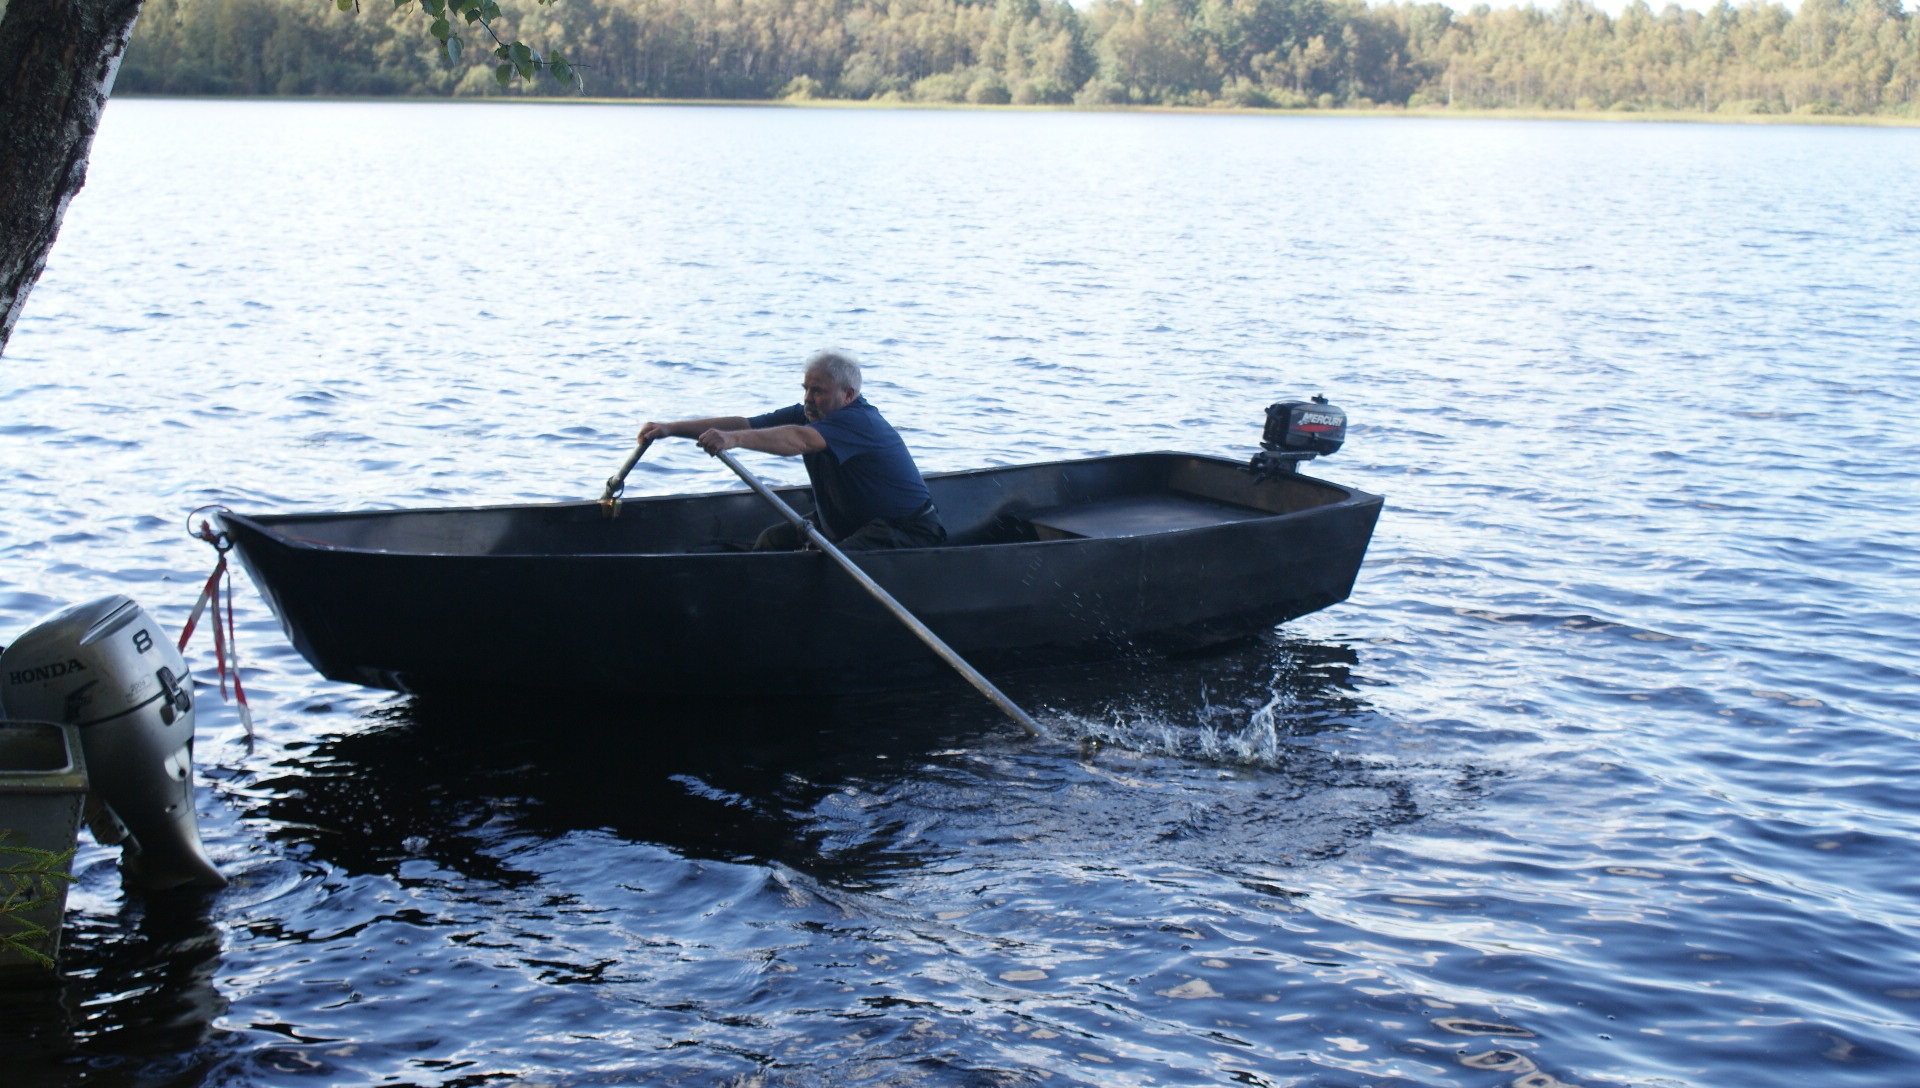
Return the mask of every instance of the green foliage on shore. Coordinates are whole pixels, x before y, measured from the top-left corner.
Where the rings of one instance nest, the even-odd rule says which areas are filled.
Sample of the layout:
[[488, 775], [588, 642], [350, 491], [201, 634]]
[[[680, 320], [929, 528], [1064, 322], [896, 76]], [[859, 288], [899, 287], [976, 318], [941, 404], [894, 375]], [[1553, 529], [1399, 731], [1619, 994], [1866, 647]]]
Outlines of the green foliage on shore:
[[[1553, 8], [1452, 9], [1436, 2], [1368, 5], [1360, 0], [1096, 0], [1085, 8], [1050, 0], [562, 0], [514, 5], [499, 20], [516, 37], [571, 62], [587, 94], [604, 97], [858, 100], [1035, 104], [1225, 106], [1264, 108], [1489, 108], [1920, 116], [1920, 23], [1896, 0], [1804, 0], [1798, 12], [1761, 0], [1697, 11], [1670, 6], [1657, 13], [1637, 0], [1616, 19], [1583, 0], [1564, 0]], [[118, 90], [136, 93], [286, 95], [487, 95], [554, 92], [553, 83], [501, 86], [491, 53], [447, 56], [417, 7], [376, 4], [345, 15], [323, 0], [149, 0], [119, 75]]]

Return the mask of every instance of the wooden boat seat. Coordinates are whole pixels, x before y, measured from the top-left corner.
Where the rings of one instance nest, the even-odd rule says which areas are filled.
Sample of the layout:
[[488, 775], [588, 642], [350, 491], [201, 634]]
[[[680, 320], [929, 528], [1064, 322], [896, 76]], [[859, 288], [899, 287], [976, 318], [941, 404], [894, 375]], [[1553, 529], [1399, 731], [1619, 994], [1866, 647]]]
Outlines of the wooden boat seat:
[[1153, 495], [1135, 496], [1032, 513], [1025, 516], [1041, 540], [1140, 536], [1210, 526], [1273, 516], [1270, 512], [1186, 495], [1165, 493]]

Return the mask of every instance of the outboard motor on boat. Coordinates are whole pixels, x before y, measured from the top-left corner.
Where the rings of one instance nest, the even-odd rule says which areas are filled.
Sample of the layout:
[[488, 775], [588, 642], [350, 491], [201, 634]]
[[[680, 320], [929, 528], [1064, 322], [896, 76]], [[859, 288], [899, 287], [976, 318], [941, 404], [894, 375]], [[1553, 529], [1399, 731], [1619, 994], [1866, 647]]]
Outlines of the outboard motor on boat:
[[1343, 410], [1330, 404], [1323, 395], [1316, 395], [1309, 401], [1285, 401], [1268, 406], [1260, 452], [1253, 456], [1249, 467], [1258, 474], [1293, 473], [1300, 462], [1337, 452], [1344, 442], [1347, 418]]
[[10, 719], [55, 721], [78, 726], [90, 781], [89, 820], [97, 840], [105, 844], [123, 843], [123, 879], [128, 886], [156, 892], [184, 886], [221, 887], [227, 883], [205, 854], [199, 836], [192, 796], [192, 744], [194, 725], [191, 680], [183, 657], [150, 616], [130, 598], [114, 595], [65, 609], [20, 636], [0, 656], [0, 705]]

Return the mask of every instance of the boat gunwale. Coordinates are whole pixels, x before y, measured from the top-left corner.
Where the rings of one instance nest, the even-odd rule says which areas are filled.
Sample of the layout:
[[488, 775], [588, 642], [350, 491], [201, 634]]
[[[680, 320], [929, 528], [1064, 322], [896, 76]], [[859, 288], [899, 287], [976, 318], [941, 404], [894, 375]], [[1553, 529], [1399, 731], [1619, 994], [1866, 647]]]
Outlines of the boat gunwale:
[[[605, 559], [736, 559], [751, 555], [772, 556], [805, 554], [801, 552], [689, 552], [685, 551], [531, 552], [480, 553], [403, 550], [336, 544], [288, 534], [279, 527], [302, 521], [378, 518], [414, 514], [446, 515], [551, 510], [600, 506], [595, 499], [445, 507], [408, 507], [354, 511], [325, 511], [251, 515], [225, 510], [218, 515], [223, 522], [233, 520], [287, 548], [316, 553], [471, 560], [538, 559], [543, 561]], [[1045, 545], [1083, 545], [1098, 541], [1166, 539], [1242, 526], [1265, 525], [1284, 520], [1328, 513], [1339, 508], [1385, 502], [1383, 496], [1304, 474], [1296, 474], [1296, 478], [1344, 493], [1340, 499], [1282, 513], [1263, 512], [1257, 517], [1114, 537], [1079, 537], [937, 545], [930, 547], [885, 549], [884, 555], [903, 555]], [[1249, 471], [1245, 463], [1217, 456], [1180, 451], [1148, 451], [930, 473], [927, 480], [984, 475], [998, 472], [1158, 458], [1193, 458], [1218, 466]], [[749, 495], [745, 487], [704, 492], [638, 496], [629, 502], [684, 501]], [[810, 486], [797, 484], [772, 487], [775, 494], [810, 492]]]

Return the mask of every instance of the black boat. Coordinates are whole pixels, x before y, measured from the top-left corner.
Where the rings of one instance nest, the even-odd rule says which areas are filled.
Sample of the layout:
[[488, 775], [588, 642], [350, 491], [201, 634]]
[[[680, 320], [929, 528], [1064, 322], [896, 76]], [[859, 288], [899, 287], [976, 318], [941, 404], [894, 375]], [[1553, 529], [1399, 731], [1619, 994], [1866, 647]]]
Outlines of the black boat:
[[[702, 695], [861, 691], [949, 682], [954, 674], [823, 553], [737, 551], [776, 518], [750, 490], [629, 499], [617, 518], [592, 501], [489, 507], [256, 516], [224, 512], [223, 527], [296, 648], [328, 678], [409, 692], [481, 693], [504, 686], [566, 691]], [[1271, 452], [1248, 463], [1182, 453], [1149, 453], [941, 474], [926, 479], [951, 536], [946, 547], [855, 553], [859, 566], [975, 666], [986, 671], [1193, 649], [1254, 634], [1348, 597], [1382, 506], [1380, 497], [1293, 472], [1298, 453]], [[809, 488], [776, 490], [803, 513], [811, 507]]]

